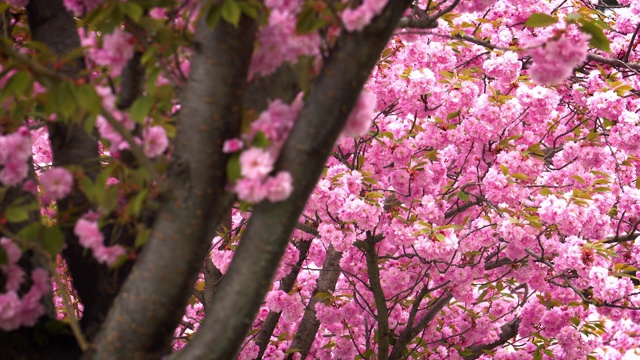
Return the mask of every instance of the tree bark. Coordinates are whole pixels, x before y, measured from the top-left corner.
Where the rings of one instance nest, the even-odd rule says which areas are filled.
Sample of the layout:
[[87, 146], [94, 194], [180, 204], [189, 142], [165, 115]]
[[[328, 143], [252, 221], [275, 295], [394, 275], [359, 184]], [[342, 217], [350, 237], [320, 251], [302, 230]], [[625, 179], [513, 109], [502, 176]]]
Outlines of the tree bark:
[[[340, 261], [342, 257], [342, 252], [339, 252], [330, 246], [326, 254], [321, 273], [317, 280], [317, 285], [306, 308], [295, 335], [292, 343], [289, 348], [290, 352], [294, 350], [301, 354], [301, 359], [305, 359], [308, 354], [315, 339], [320, 323], [317, 319], [315, 307], [320, 300], [317, 296], [320, 293], [334, 292], [340, 273]], [[289, 359], [294, 357], [290, 354]]]
[[94, 348], [84, 357], [95, 359], [157, 359], [168, 351], [173, 332], [182, 314], [216, 228], [229, 211], [233, 197], [224, 192], [227, 181], [225, 167], [228, 157], [221, 152], [223, 141], [239, 135], [243, 95], [255, 34], [255, 22], [243, 16], [237, 28], [221, 20], [213, 31], [208, 27], [203, 16], [198, 22], [190, 78], [185, 91], [177, 127], [177, 135], [168, 179], [161, 183], [163, 200], [150, 237], [130, 276], [117, 298], [95, 342]]
[[287, 200], [273, 204], [264, 202], [256, 205], [237, 251], [217, 293], [213, 312], [207, 314], [195, 336], [175, 358], [190, 359], [230, 359], [235, 355], [243, 341], [263, 300], [298, 219], [342, 128], [382, 50], [387, 43], [402, 13], [411, 2], [407, 0], [394, 0], [389, 3], [377, 18], [361, 32], [343, 34], [337, 42], [310, 93], [276, 165], [276, 171], [289, 171], [294, 179], [294, 190]]

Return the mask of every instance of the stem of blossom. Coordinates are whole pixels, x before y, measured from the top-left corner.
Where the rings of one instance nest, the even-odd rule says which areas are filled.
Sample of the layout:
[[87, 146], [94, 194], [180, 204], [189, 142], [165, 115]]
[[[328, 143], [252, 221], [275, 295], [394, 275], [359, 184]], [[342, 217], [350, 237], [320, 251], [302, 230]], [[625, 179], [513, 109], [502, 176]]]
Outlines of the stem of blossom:
[[5, 227], [0, 225], [0, 232], [20, 245], [21, 249], [33, 251], [42, 257], [47, 263], [49, 267], [49, 271], [57, 285], [62, 291], [63, 302], [69, 318], [69, 324], [76, 339], [82, 351], [85, 351], [89, 346], [85, 336], [83, 334], [69, 295], [69, 290], [62, 281], [57, 271], [57, 264], [48, 251], [39, 244], [35, 242], [22, 238]]
[[89, 348], [89, 344], [81, 329], [80, 325], [75, 313], [67, 286], [62, 281], [57, 271], [57, 266], [55, 261], [49, 256], [49, 265], [50, 271], [59, 289], [63, 289], [62, 293], [63, 301], [69, 320], [69, 324], [81, 350], [84, 352]]
[[101, 114], [107, 121], [123, 138], [127, 143], [131, 152], [139, 163], [142, 166], [148, 171], [152, 180], [159, 180], [160, 176], [150, 160], [144, 153], [141, 147], [136, 142], [132, 135], [120, 122], [115, 119], [111, 113], [102, 108], [101, 110]]

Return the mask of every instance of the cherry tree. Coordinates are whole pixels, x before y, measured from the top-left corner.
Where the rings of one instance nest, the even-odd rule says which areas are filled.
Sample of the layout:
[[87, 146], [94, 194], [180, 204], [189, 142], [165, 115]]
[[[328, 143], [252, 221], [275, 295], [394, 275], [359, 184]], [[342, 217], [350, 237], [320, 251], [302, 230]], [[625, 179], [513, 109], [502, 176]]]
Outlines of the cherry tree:
[[618, 359], [632, 354], [639, 345], [640, 295], [638, 287], [640, 204], [639, 56], [640, 3], [628, 1], [402, 0], [157, 0], [13, 0], [0, 4], [0, 102], [0, 348], [8, 358], [51, 359], [233, 359]]

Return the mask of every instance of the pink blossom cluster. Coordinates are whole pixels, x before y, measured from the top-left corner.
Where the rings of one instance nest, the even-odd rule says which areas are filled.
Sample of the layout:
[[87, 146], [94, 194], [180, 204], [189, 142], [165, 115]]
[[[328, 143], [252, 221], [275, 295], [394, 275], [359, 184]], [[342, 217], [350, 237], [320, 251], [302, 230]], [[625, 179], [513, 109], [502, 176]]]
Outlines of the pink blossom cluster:
[[462, 0], [457, 7], [456, 10], [463, 12], [483, 12], [493, 5], [498, 1], [494, 0]]
[[529, 53], [534, 62], [529, 71], [531, 78], [537, 83], [543, 85], [548, 85], [561, 82], [571, 75], [573, 68], [585, 61], [587, 53], [589, 36], [582, 33], [580, 33], [572, 38], [566, 34], [561, 35], [558, 39], [550, 41], [529, 51]]
[[109, 67], [111, 69], [112, 75], [119, 75], [129, 59], [133, 57], [134, 51], [135, 40], [134, 36], [117, 28], [111, 33], [103, 35], [102, 40], [102, 47], [98, 49], [94, 49], [90, 54], [97, 65]]
[[483, 63], [483, 68], [487, 75], [496, 78], [498, 84], [502, 85], [500, 89], [506, 89], [505, 85], [509, 85], [518, 79], [522, 65], [518, 58], [517, 52], [505, 52], [504, 54], [498, 55], [494, 55]]
[[349, 137], [356, 137], [364, 135], [368, 132], [375, 115], [376, 96], [372, 93], [367, 91], [363, 91], [358, 98], [355, 106], [348, 118], [344, 130], [343, 128], [342, 136]]
[[[103, 107], [112, 114], [116, 121], [117, 121], [128, 131], [134, 131], [136, 124], [132, 121], [127, 113], [117, 110], [116, 105], [116, 97], [109, 88], [100, 86], [96, 87], [96, 91], [101, 98]], [[96, 121], [96, 127], [97, 127], [101, 137], [109, 141], [110, 145], [110, 152], [116, 154], [120, 151], [128, 148], [128, 144], [124, 140], [122, 136], [114, 127], [110, 125], [106, 118], [99, 114]]]
[[344, 24], [345, 29], [350, 32], [360, 31], [371, 22], [373, 18], [379, 14], [384, 8], [389, 0], [364, 0], [361, 5], [354, 9], [348, 8], [341, 13], [340, 16]]
[[[272, 176], [270, 175], [274, 169], [275, 159], [288, 136], [303, 105], [302, 94], [299, 94], [289, 106], [278, 99], [269, 102], [268, 106], [251, 125], [251, 132], [246, 136], [244, 141], [236, 138], [225, 141], [222, 150], [226, 153], [233, 153], [242, 150], [239, 155], [240, 171], [242, 178], [238, 179], [234, 189], [238, 195], [239, 199], [251, 203], [257, 203], [267, 199], [272, 202], [282, 201], [289, 197], [293, 189], [293, 179], [287, 171], [281, 171]], [[252, 143], [258, 136], [266, 138], [268, 144], [267, 148], [253, 146], [246, 149], [244, 143]]]
[[240, 163], [242, 178], [238, 180], [235, 186], [235, 190], [239, 199], [251, 203], [257, 203], [267, 199], [272, 202], [282, 201], [288, 198], [293, 190], [293, 180], [290, 174], [285, 171], [281, 171], [273, 176], [269, 175], [273, 169], [274, 161], [270, 153], [260, 148], [253, 147], [243, 151], [240, 155]]
[[0, 245], [7, 256], [7, 263], [0, 265], [0, 268], [6, 277], [5, 289], [0, 294], [0, 329], [4, 331], [11, 331], [23, 326], [34, 326], [39, 317], [44, 314], [45, 310], [44, 306], [41, 301], [43, 296], [50, 290], [50, 279], [46, 270], [40, 268], [34, 269], [31, 273], [31, 278], [32, 284], [29, 290], [20, 297], [19, 291], [24, 281], [25, 273], [18, 264], [22, 252], [18, 246], [11, 240], [3, 236], [0, 240]]
[[[302, 93], [299, 93], [289, 106], [279, 99], [270, 101], [266, 110], [260, 113], [258, 117], [251, 125], [251, 130], [250, 137], [254, 138], [259, 131], [271, 142], [269, 150], [273, 153], [277, 153], [283, 145], [289, 134], [297, 118], [299, 113], [303, 106]], [[236, 147], [239, 145], [236, 142]]]
[[29, 0], [7, 0], [7, 3], [12, 6], [17, 7], [24, 7], [28, 4]]
[[73, 184], [73, 175], [66, 169], [62, 167], [54, 167], [42, 173], [39, 179], [44, 191], [44, 196], [43, 203], [49, 203], [52, 199], [58, 200], [62, 199], [68, 195], [71, 192]]
[[74, 227], [74, 234], [78, 237], [80, 245], [87, 249], [92, 250], [94, 258], [100, 263], [110, 266], [122, 256], [126, 254], [126, 250], [121, 245], [104, 246], [104, 236], [99, 227], [98, 222], [98, 215], [94, 213], [88, 213], [78, 219]]
[[64, 4], [67, 9], [72, 12], [77, 16], [85, 14], [91, 11], [101, 4], [104, 0], [64, 0]]
[[7, 186], [14, 186], [19, 184], [27, 176], [29, 169], [29, 160], [31, 156], [31, 143], [29, 130], [25, 127], [20, 127], [16, 132], [6, 135], [0, 135], [0, 165], [2, 165], [0, 172], [0, 182]]
[[162, 154], [167, 148], [169, 144], [169, 140], [166, 133], [165, 129], [161, 126], [155, 125], [157, 126], [151, 126], [143, 130], [143, 150], [146, 156], [153, 158], [158, 156]]
[[279, 4], [273, 2], [269, 4], [274, 6], [270, 12], [268, 25], [261, 28], [258, 38], [258, 47], [252, 58], [249, 71], [251, 77], [268, 75], [277, 70], [280, 65], [287, 62], [292, 64], [296, 64], [301, 56], [315, 56], [319, 55], [319, 51], [320, 37], [317, 32], [313, 32], [302, 35], [296, 33], [296, 17], [299, 7], [286, 2]]

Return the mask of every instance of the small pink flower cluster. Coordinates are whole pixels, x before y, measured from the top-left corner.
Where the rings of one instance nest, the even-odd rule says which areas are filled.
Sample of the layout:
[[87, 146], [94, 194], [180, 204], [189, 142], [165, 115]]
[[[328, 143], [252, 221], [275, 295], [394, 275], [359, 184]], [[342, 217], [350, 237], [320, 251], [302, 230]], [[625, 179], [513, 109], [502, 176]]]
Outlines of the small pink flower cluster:
[[289, 172], [283, 171], [278, 172], [274, 177], [268, 175], [273, 169], [274, 160], [270, 153], [260, 148], [253, 147], [243, 151], [240, 155], [240, 162], [242, 178], [237, 181], [235, 189], [240, 200], [246, 201], [252, 203], [262, 202], [265, 198], [272, 202], [277, 202], [287, 199], [293, 190], [293, 180]]
[[64, 0], [64, 4], [67, 9], [72, 12], [77, 16], [84, 14], [92, 10], [102, 3], [104, 0]]
[[163, 127], [158, 125], [159, 126], [153, 126], [148, 128], [143, 131], [143, 149], [146, 156], [153, 158], [161, 154], [165, 151], [169, 144], [169, 140]]
[[465, 12], [482, 12], [486, 10], [498, 1], [494, 0], [464, 0], [456, 7], [456, 11]]
[[282, 201], [288, 198], [293, 190], [293, 179], [287, 171], [280, 171], [274, 176], [268, 176], [273, 171], [275, 159], [288, 136], [303, 105], [301, 93], [289, 106], [278, 99], [270, 102], [267, 109], [260, 114], [257, 120], [252, 123], [250, 135], [246, 137], [245, 142], [240, 139], [235, 138], [225, 141], [223, 145], [223, 153], [233, 153], [242, 150], [245, 143], [251, 143], [259, 134], [265, 137], [269, 143], [267, 148], [255, 147], [250, 147], [241, 152], [239, 158], [242, 178], [238, 180], [235, 186], [235, 190], [238, 195], [239, 199], [251, 203], [257, 203], [267, 199], [272, 202]]
[[104, 236], [99, 228], [98, 221], [98, 215], [94, 213], [87, 213], [76, 222], [74, 229], [74, 234], [79, 237], [79, 242], [84, 248], [92, 250], [94, 256], [98, 262], [111, 266], [117, 259], [126, 253], [125, 249], [121, 245], [105, 246], [104, 243]]
[[375, 117], [375, 108], [377, 101], [376, 96], [372, 93], [364, 90], [359, 97], [354, 108], [348, 118], [344, 130], [343, 128], [342, 136], [347, 137], [357, 137], [362, 136], [368, 132], [371, 126], [372, 121]]
[[573, 68], [586, 60], [589, 36], [580, 32], [575, 40], [565, 34], [556, 40], [547, 43], [539, 47], [532, 49], [529, 53], [534, 62], [529, 71], [531, 78], [536, 82], [542, 85], [548, 85], [561, 82], [571, 75]]
[[7, 264], [0, 265], [0, 268], [7, 278], [5, 286], [5, 292], [0, 294], [0, 329], [4, 331], [11, 331], [23, 326], [33, 326], [41, 315], [45, 312], [45, 308], [41, 302], [42, 296], [49, 291], [50, 281], [47, 271], [40, 268], [33, 270], [31, 274], [32, 285], [28, 292], [21, 297], [17, 294], [23, 282], [25, 276], [24, 272], [17, 263], [21, 256], [21, 249], [11, 240], [4, 237], [0, 239], [0, 245], [7, 255]]
[[365, 0], [360, 6], [354, 9], [348, 8], [341, 13], [341, 18], [347, 31], [351, 32], [360, 31], [371, 22], [374, 17], [381, 13], [388, 2], [388, 0]]
[[[142, 139], [134, 136], [134, 140], [141, 145], [146, 156], [153, 158], [160, 155], [166, 150], [169, 145], [169, 141], [165, 129], [159, 125], [146, 127], [142, 133]], [[128, 131], [132, 131], [136, 128], [136, 124], [129, 117], [128, 113], [120, 111], [116, 108], [115, 103], [116, 99], [111, 90], [105, 87], [96, 87], [97, 92], [101, 97], [104, 108], [111, 113], [116, 120]], [[111, 145], [109, 149], [112, 155], [117, 155], [118, 152], [129, 148], [129, 144], [125, 141], [120, 133], [103, 117], [99, 114], [96, 124], [101, 137], [109, 141]]]
[[[115, 119], [128, 131], [133, 131], [136, 125], [129, 117], [127, 113], [122, 112], [117, 109], [115, 104], [116, 100], [115, 96], [108, 87], [96, 87], [96, 91], [101, 98], [103, 107], [112, 114]], [[129, 147], [128, 145], [124, 140], [118, 131], [110, 125], [108, 121], [100, 115], [97, 118], [96, 125], [101, 137], [109, 141], [111, 145], [109, 151], [114, 154]]]
[[48, 203], [52, 200], [57, 200], [62, 199], [69, 194], [73, 185], [73, 175], [66, 169], [62, 167], [54, 167], [44, 172], [39, 179], [44, 191], [43, 203]]
[[292, 7], [287, 4], [273, 4], [278, 5], [287, 6], [284, 8], [272, 7], [269, 17], [269, 23], [261, 29], [258, 38], [259, 45], [252, 58], [250, 69], [250, 78], [257, 74], [268, 75], [277, 70], [280, 65], [286, 62], [293, 64], [298, 62], [299, 57], [304, 56], [318, 56], [321, 39], [317, 32], [312, 32], [301, 35], [296, 32], [296, 7]]
[[112, 33], [104, 35], [102, 39], [102, 48], [94, 50], [92, 54], [93, 58], [97, 65], [111, 67], [112, 71], [112, 75], [119, 75], [129, 59], [133, 57], [134, 51], [135, 38], [130, 34], [119, 29], [115, 29]]
[[27, 5], [28, 4], [28, 0], [7, 0], [7, 3], [12, 6], [17, 7], [23, 7]]
[[29, 169], [28, 161], [31, 155], [31, 144], [29, 130], [25, 127], [20, 127], [17, 131], [11, 134], [0, 137], [0, 165], [4, 165], [0, 173], [0, 182], [5, 185], [10, 186], [14, 186], [18, 184], [27, 176]]

